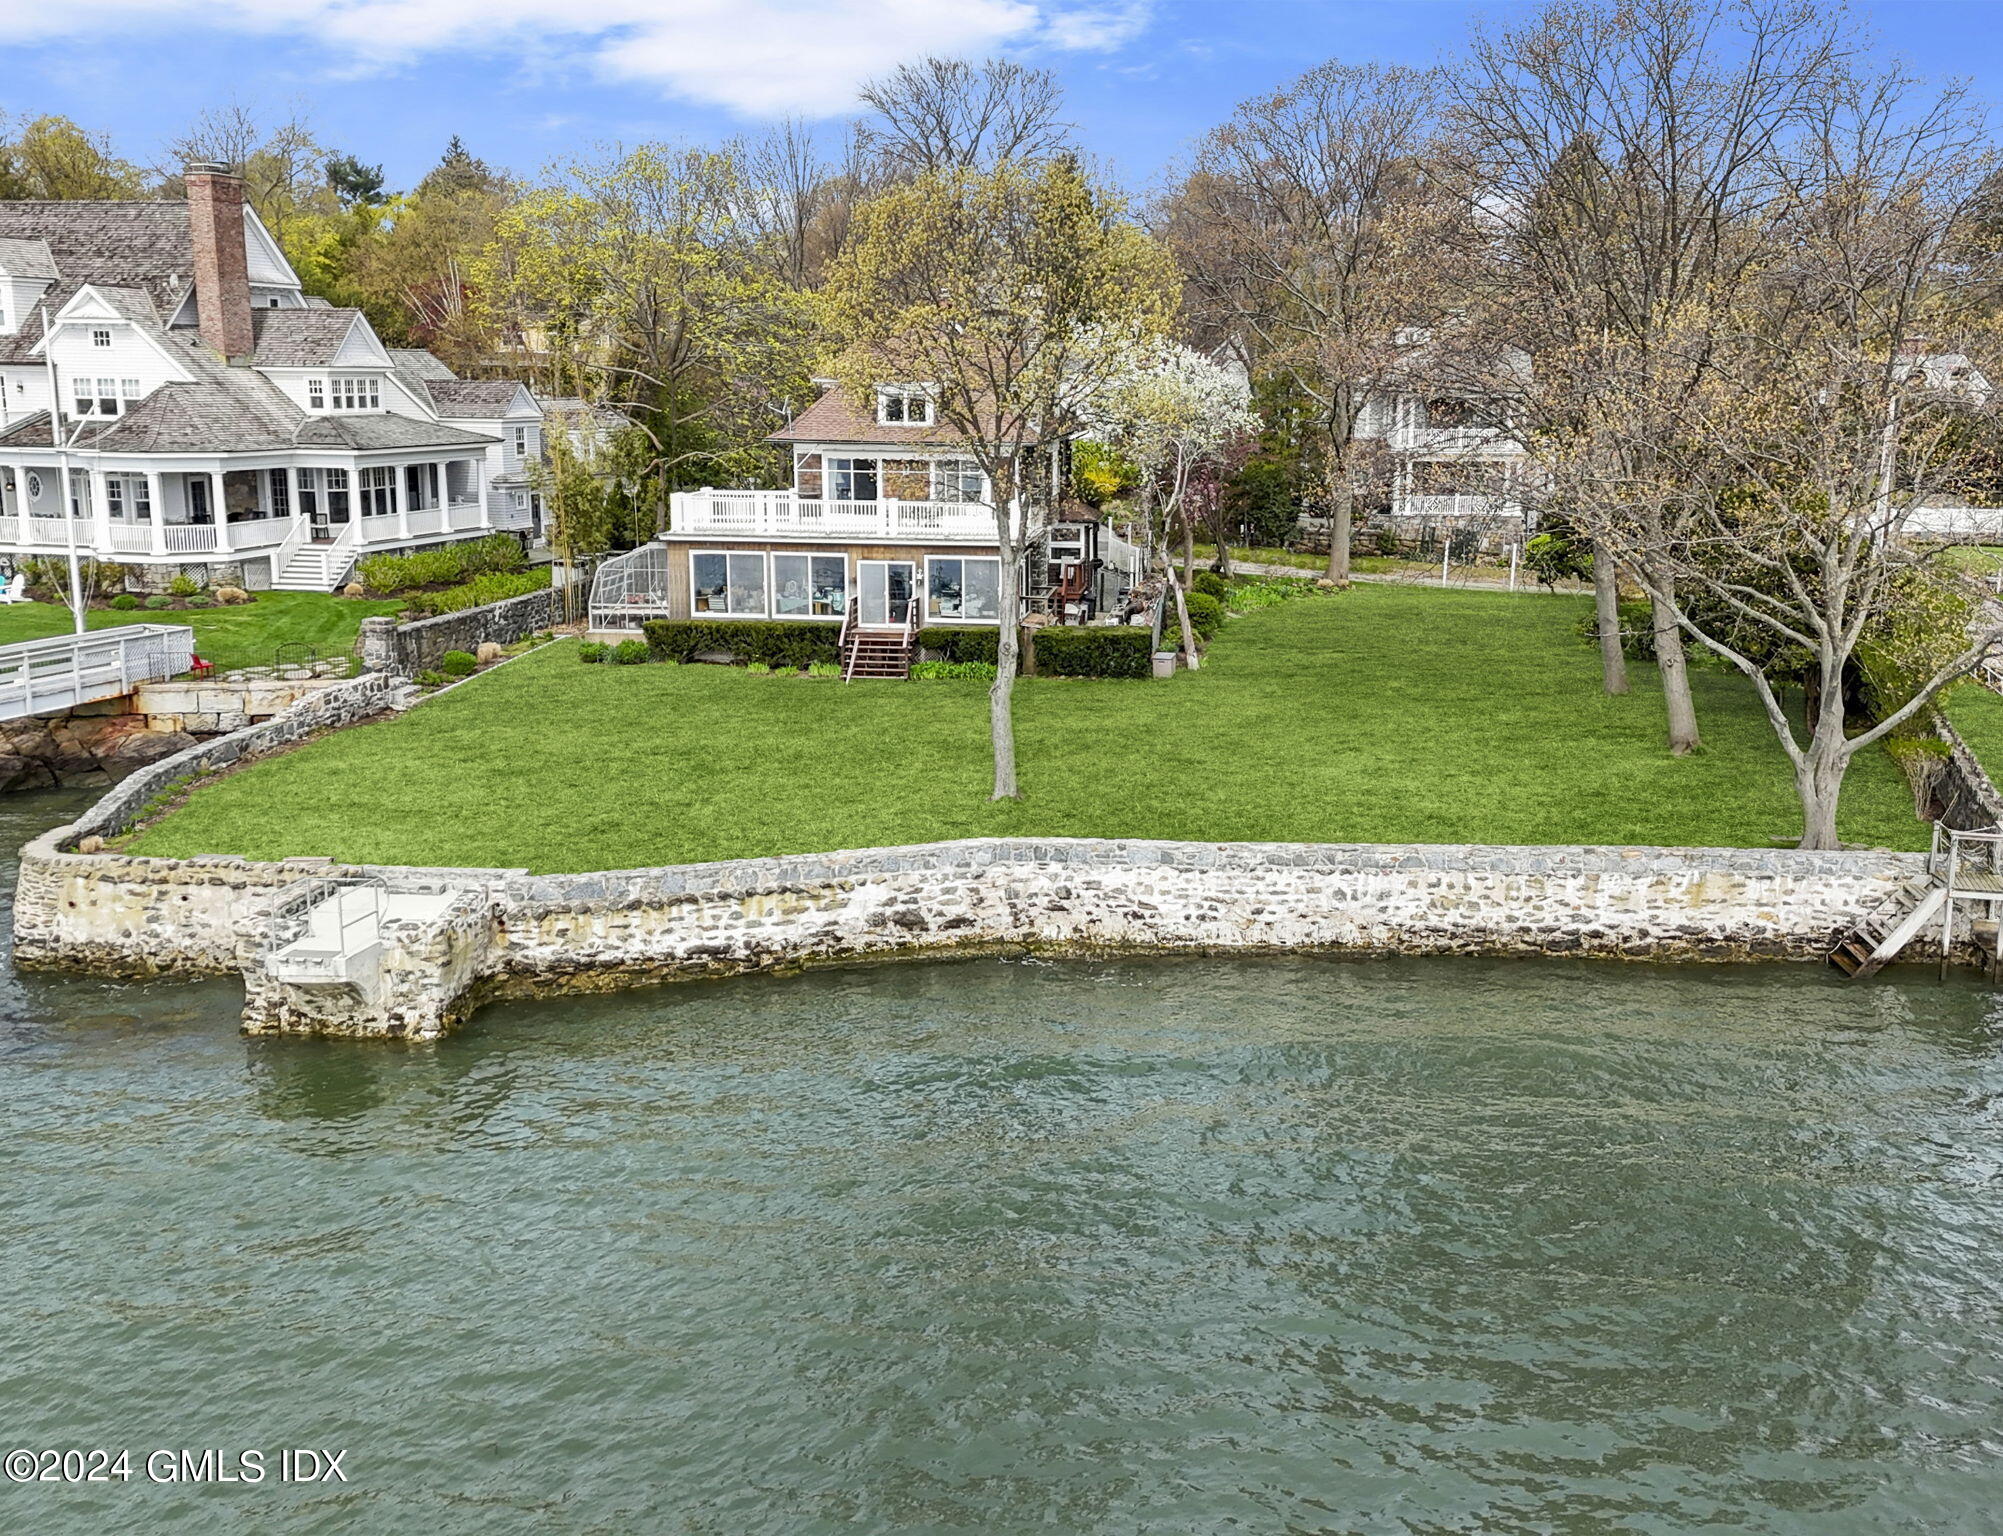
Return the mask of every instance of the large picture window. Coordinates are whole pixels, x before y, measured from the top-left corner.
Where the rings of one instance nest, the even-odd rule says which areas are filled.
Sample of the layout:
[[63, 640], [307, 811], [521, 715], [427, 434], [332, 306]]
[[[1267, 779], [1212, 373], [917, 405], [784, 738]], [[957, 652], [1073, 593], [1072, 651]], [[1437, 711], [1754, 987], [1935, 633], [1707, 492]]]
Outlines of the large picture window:
[[772, 559], [773, 616], [791, 618], [840, 617], [845, 614], [847, 603], [847, 562], [845, 556], [822, 554], [773, 554]]
[[992, 622], [999, 618], [999, 558], [931, 557], [928, 561], [926, 616], [931, 619]]
[[691, 557], [692, 609], [696, 613], [762, 616], [766, 613], [765, 556], [752, 553], [694, 552]]
[[333, 409], [339, 411], [378, 410], [380, 405], [379, 383], [376, 377], [371, 375], [335, 375], [330, 379]]
[[830, 458], [829, 462], [832, 498], [836, 500], [872, 502], [878, 500], [878, 462], [874, 459], [848, 458]]

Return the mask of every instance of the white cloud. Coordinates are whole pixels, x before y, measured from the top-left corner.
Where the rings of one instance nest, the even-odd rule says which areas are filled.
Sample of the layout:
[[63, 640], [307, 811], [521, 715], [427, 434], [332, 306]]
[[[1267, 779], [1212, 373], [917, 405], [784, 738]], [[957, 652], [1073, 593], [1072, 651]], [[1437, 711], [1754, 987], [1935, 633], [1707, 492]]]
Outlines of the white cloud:
[[927, 54], [978, 56], [997, 51], [1111, 51], [1128, 43], [1148, 24], [1151, 0], [1083, 4], [1076, 0], [422, 0], [97, 0], [87, 5], [56, 5], [47, 0], [0, 0], [0, 31], [16, 44], [83, 36], [98, 40], [149, 26], [179, 32], [219, 31], [305, 39], [325, 45], [329, 70], [395, 68], [447, 50], [523, 59], [555, 53], [582, 61], [612, 79], [657, 86], [677, 96], [760, 118], [789, 114], [824, 116], [852, 110], [857, 84], [899, 62]]

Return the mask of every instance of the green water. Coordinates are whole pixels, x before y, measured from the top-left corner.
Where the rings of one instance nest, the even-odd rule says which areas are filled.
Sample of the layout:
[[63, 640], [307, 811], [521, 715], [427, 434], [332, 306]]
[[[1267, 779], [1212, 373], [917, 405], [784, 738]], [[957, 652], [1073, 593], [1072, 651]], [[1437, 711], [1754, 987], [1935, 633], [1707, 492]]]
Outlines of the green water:
[[[2003, 1017], [1984, 988], [1916, 975], [1849, 989], [1811, 970], [1305, 960], [918, 964], [500, 1008], [436, 1049], [241, 1040], [234, 983], [137, 987], [20, 977], [1, 982], [0, 1439], [12, 1447], [346, 1448], [347, 1485], [0, 1487], [0, 1531], [623, 1533], [1990, 1532], [2003, 1530]], [[12, 840], [60, 807], [16, 802]]]

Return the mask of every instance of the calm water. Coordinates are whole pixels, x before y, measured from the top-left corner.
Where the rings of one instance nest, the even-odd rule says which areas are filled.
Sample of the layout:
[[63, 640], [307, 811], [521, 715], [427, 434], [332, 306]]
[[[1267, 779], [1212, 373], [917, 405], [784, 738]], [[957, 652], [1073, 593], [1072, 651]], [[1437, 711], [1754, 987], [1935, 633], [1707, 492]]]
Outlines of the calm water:
[[[967, 962], [769, 979], [498, 1009], [438, 1049], [242, 1041], [234, 983], [138, 987], [33, 978], [1, 981], [0, 1439], [12, 1447], [346, 1448], [347, 1486], [0, 1488], [5, 1531], [720, 1533], [1999, 1532], [2003, 1517], [2003, 1015], [1983, 989], [1916, 977], [1847, 990], [1808, 970], [1713, 972], [1559, 965], [1301, 961], [1081, 964]], [[13, 800], [8, 848], [61, 806]]]

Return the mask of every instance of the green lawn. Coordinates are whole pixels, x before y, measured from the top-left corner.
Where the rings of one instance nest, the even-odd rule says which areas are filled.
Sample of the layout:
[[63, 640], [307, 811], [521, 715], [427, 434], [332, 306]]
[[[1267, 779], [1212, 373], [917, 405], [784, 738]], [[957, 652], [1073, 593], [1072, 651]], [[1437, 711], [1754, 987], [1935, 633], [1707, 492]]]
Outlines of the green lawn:
[[[1233, 619], [1201, 672], [1165, 683], [1025, 680], [1018, 693], [1025, 802], [989, 805], [983, 685], [954, 682], [846, 684], [707, 666], [581, 666], [568, 642], [532, 654], [404, 716], [338, 733], [208, 786], [136, 842], [141, 853], [324, 854], [351, 861], [586, 870], [998, 834], [1129, 836], [1173, 839], [1765, 845], [1799, 830], [1785, 763], [1747, 689], [1735, 677], [1707, 671], [1694, 679], [1708, 750], [1680, 761], [1663, 752], [1660, 701], [1645, 668], [1625, 699], [1598, 692], [1595, 651], [1572, 633], [1587, 600], [1372, 587], [1292, 603]], [[1903, 780], [1883, 752], [1869, 751], [1852, 768], [1843, 802], [1846, 839], [1911, 849], [1925, 843]]]
[[[401, 602], [353, 600], [327, 594], [300, 592], [256, 593], [254, 603], [202, 610], [90, 610], [86, 620], [91, 630], [136, 623], [184, 624], [195, 629], [197, 653], [226, 667], [269, 663], [280, 644], [298, 642], [314, 648], [321, 656], [348, 654], [365, 616], [401, 612]], [[37, 603], [0, 606], [0, 645], [72, 632], [72, 611], [65, 606]]]

